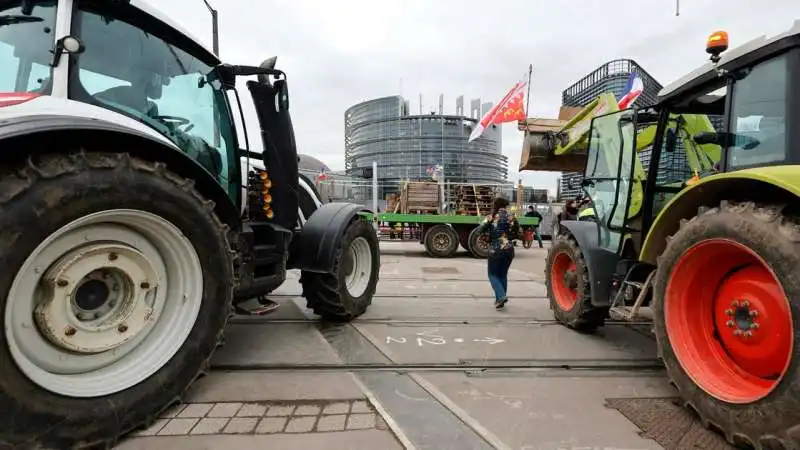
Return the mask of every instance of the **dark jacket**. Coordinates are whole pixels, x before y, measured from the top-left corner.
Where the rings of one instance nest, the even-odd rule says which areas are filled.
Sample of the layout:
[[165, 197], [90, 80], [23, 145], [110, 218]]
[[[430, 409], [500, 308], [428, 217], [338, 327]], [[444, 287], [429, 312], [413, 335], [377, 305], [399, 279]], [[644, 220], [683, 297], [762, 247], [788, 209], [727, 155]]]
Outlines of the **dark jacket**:
[[504, 209], [500, 209], [493, 217], [492, 221], [485, 220], [480, 226], [480, 232], [489, 234], [491, 240], [490, 253], [494, 253], [504, 251], [513, 251], [513, 237], [519, 233], [519, 222]]

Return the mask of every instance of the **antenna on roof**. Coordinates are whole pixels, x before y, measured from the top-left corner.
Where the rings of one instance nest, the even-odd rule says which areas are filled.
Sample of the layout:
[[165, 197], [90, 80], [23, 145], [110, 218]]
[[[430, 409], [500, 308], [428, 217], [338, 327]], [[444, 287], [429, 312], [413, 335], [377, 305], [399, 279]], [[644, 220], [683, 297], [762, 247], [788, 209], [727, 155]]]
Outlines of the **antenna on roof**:
[[679, 16], [680, 12], [680, 0], [676, 0], [675, 7], [676, 7], [675, 14], [676, 17]]

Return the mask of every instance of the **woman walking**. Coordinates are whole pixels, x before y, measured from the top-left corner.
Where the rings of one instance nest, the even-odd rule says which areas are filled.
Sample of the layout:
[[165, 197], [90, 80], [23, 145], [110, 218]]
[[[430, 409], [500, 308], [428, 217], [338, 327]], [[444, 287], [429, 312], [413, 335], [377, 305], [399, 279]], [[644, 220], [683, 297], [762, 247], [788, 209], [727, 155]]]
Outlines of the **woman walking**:
[[499, 310], [503, 309], [508, 299], [507, 295], [508, 283], [507, 278], [509, 269], [515, 255], [513, 243], [513, 238], [519, 233], [519, 226], [516, 218], [507, 211], [509, 200], [498, 196], [494, 201], [492, 214], [488, 216], [480, 226], [482, 235], [488, 232], [491, 241], [488, 260], [488, 277], [495, 294], [495, 307]]

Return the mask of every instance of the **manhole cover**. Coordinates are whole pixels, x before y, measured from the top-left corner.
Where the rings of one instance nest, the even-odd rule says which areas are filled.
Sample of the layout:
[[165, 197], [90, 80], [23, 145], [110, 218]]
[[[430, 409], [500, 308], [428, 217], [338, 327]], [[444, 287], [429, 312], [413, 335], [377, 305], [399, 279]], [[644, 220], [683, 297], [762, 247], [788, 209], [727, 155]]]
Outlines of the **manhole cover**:
[[454, 267], [448, 267], [435, 266], [431, 267], [422, 267], [422, 273], [439, 274], [458, 274], [459, 270]]
[[676, 399], [662, 398], [636, 398], [634, 399], [607, 399], [607, 406], [617, 410], [624, 416], [642, 430], [643, 436], [654, 440], [666, 450], [702, 449], [707, 450], [734, 450], [735, 448], [726, 442], [723, 437], [703, 427], [701, 423], [687, 410], [676, 403]]

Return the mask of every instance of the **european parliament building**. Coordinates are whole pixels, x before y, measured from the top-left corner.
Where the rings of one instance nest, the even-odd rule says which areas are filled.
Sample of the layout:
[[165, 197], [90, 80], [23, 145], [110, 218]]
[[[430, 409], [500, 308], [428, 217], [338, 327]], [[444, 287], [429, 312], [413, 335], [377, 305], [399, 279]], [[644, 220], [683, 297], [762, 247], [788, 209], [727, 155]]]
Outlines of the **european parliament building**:
[[397, 191], [404, 180], [424, 180], [430, 178], [429, 168], [441, 164], [445, 180], [452, 182], [466, 182], [478, 184], [494, 184], [507, 182], [507, 157], [502, 154], [501, 127], [490, 126], [479, 139], [468, 143], [468, 138], [482, 115], [492, 106], [473, 99], [469, 116], [463, 114], [463, 96], [457, 99], [455, 115], [444, 114], [440, 95], [439, 110], [428, 113], [411, 114], [408, 101], [401, 96], [390, 96], [370, 100], [354, 105], [347, 109], [344, 116], [345, 146], [345, 169], [348, 174], [355, 174], [377, 162], [382, 199], [385, 193]]

